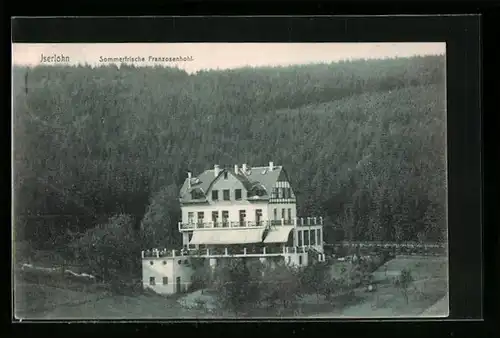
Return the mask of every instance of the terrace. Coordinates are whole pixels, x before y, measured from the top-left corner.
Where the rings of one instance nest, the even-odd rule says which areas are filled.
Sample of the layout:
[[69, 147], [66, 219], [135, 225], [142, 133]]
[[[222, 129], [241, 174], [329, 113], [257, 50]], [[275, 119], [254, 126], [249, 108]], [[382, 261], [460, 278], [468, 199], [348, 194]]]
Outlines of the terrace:
[[309, 248], [305, 246], [299, 247], [281, 247], [245, 248], [247, 247], [239, 248], [226, 247], [224, 248], [211, 248], [196, 250], [188, 250], [184, 249], [180, 250], [176, 250], [154, 249], [142, 251], [141, 254], [142, 258], [157, 258], [186, 256], [193, 257], [211, 258], [234, 257], [270, 257], [283, 256], [289, 254], [293, 254], [306, 253]]
[[187, 223], [179, 222], [178, 225], [180, 231], [185, 230], [210, 229], [231, 228], [254, 228], [263, 227], [263, 228], [275, 226], [323, 226], [323, 217], [308, 217], [306, 218], [285, 219], [277, 220], [269, 220], [254, 222], [256, 221], [241, 221], [203, 222], [197, 222]]

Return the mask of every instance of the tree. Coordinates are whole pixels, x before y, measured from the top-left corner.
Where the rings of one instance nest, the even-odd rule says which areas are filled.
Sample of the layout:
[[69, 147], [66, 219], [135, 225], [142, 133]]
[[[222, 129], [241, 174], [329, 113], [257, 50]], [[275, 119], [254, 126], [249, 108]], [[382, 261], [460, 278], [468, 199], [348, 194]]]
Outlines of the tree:
[[287, 265], [283, 262], [279, 262], [278, 264], [274, 265], [271, 264], [267, 265], [264, 271], [262, 281], [263, 292], [262, 292], [264, 299], [268, 301], [273, 306], [278, 305], [281, 307], [277, 310], [280, 313], [291, 306], [301, 294], [300, 290], [299, 271]]
[[402, 269], [399, 275], [395, 280], [395, 286], [400, 289], [405, 300], [408, 305], [409, 302], [409, 296], [408, 298], [409, 287], [413, 281], [413, 277], [410, 269], [405, 268], [403, 269]]
[[306, 293], [308, 292], [312, 292], [316, 294], [318, 304], [321, 295], [325, 296], [331, 292], [328, 288], [331, 277], [329, 273], [330, 269], [329, 265], [324, 262], [319, 262], [315, 264], [311, 264], [307, 266], [301, 271], [300, 276], [300, 284], [302, 292]]
[[192, 267], [194, 271], [192, 283], [190, 287], [191, 290], [196, 290], [200, 289], [204, 289], [211, 286], [212, 278], [212, 274], [211, 267], [206, 263], [208, 263], [206, 259], [193, 257], [190, 261]]
[[[24, 219], [16, 224], [16, 232], [37, 247], [57, 248], [58, 244], [50, 241], [66, 231], [68, 217], [45, 217], [49, 215], [75, 215], [70, 222], [80, 224], [78, 232], [84, 232], [116, 214], [128, 214], [147, 229], [148, 245], [179, 244], [158, 242], [175, 231], [178, 214], [177, 193], [188, 169], [195, 175], [217, 163], [224, 165], [243, 163], [262, 164], [271, 159], [285, 166], [293, 181], [300, 215], [326, 215], [333, 220], [342, 218], [346, 203], [351, 205], [354, 222], [352, 240], [392, 240], [396, 231], [406, 240], [414, 240], [419, 232], [428, 241], [444, 240], [446, 227], [446, 156], [445, 151], [446, 139], [444, 55], [386, 60], [368, 60], [291, 67], [206, 71], [190, 75], [183, 71], [166, 67], [118, 67], [61, 66], [13, 67], [14, 174], [15, 213]], [[160, 191], [170, 186], [169, 193]], [[411, 215], [406, 221], [400, 216]]]
[[113, 282], [122, 281], [124, 278], [129, 277], [133, 274], [140, 258], [140, 248], [135, 237], [132, 227], [132, 219], [129, 215], [120, 214], [110, 218], [109, 222], [88, 230], [71, 244], [79, 260], [85, 262], [89, 268], [91, 273], [98, 276], [106, 282]]
[[249, 273], [248, 276], [248, 287], [247, 302], [250, 306], [254, 306], [258, 307], [261, 306], [263, 300], [262, 279], [263, 273], [265, 268], [263, 264], [259, 260], [251, 259], [246, 261], [246, 265]]
[[339, 222], [344, 232], [344, 238], [347, 239], [348, 245], [348, 255], [352, 255], [354, 251], [353, 246], [353, 242], [356, 230], [356, 220], [354, 214], [353, 205], [347, 205], [344, 210], [343, 218], [341, 217]]
[[179, 244], [178, 236], [177, 223], [179, 219], [179, 210], [180, 208], [178, 200], [178, 187], [172, 184], [162, 189], [153, 196], [142, 221], [141, 226], [143, 245], [150, 248], [155, 247], [159, 247], [174, 246]]
[[247, 307], [249, 298], [248, 297], [250, 288], [249, 277], [249, 272], [243, 259], [232, 259], [220, 264], [215, 268], [214, 275], [214, 286], [217, 296], [217, 302], [222, 309], [228, 309], [237, 314], [243, 311]]

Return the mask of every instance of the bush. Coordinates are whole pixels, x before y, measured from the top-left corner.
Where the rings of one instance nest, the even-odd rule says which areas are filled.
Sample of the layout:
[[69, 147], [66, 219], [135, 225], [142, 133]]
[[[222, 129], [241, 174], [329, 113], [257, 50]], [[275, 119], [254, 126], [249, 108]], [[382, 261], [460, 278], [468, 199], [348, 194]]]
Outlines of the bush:
[[273, 306], [278, 305], [283, 309], [289, 308], [301, 294], [301, 285], [299, 275], [299, 270], [293, 268], [281, 262], [274, 267], [270, 266], [265, 269], [262, 281], [262, 297]]
[[243, 259], [233, 259], [225, 264], [217, 266], [213, 274], [213, 286], [217, 295], [216, 300], [220, 308], [224, 309], [228, 309], [236, 313], [236, 314], [240, 312], [247, 306], [249, 299], [248, 297], [250, 288], [249, 278], [249, 272]]
[[298, 296], [302, 293], [298, 270], [288, 266], [282, 262], [275, 264], [262, 265], [258, 261], [232, 260], [227, 264], [217, 266], [214, 272], [213, 285], [217, 295], [216, 300], [220, 309], [228, 309], [237, 314], [259, 306], [265, 301], [272, 308], [276, 308], [280, 312], [283, 310], [288, 309], [294, 304]]
[[328, 294], [329, 292], [327, 285], [331, 278], [329, 272], [330, 266], [325, 262], [318, 263], [309, 265], [303, 269], [300, 273], [299, 277], [300, 289], [301, 293], [308, 293], [312, 292], [316, 294], [319, 302], [319, 296]]

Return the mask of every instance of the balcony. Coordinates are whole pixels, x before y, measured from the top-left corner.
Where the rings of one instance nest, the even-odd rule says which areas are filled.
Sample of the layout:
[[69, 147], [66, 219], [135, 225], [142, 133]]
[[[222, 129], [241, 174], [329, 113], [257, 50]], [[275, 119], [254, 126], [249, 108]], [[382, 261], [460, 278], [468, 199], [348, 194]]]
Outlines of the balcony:
[[141, 257], [144, 258], [166, 258], [171, 257], [186, 256], [189, 254], [188, 250], [182, 249], [184, 250], [174, 250], [158, 249], [154, 248], [156, 249], [151, 249], [142, 251], [141, 253]]
[[216, 248], [200, 250], [190, 250], [188, 254], [193, 257], [221, 258], [224, 257], [268, 257], [283, 256], [287, 254], [292, 254], [305, 253], [308, 249], [305, 247], [274, 247], [252, 248], [229, 248]]
[[323, 217], [308, 217], [306, 218], [285, 219], [277, 220], [247, 221], [233, 221], [211, 222], [195, 222], [187, 223], [179, 222], [178, 226], [180, 231], [185, 230], [208, 229], [235, 228], [261, 227], [282, 226], [314, 226], [323, 225]]
[[269, 247], [257, 248], [253, 247], [249, 248], [244, 247], [242, 248], [227, 247], [223, 248], [216, 248], [193, 250], [188, 250], [184, 249], [180, 250], [166, 250], [154, 249], [142, 251], [141, 255], [143, 259], [152, 258], [177, 257], [186, 257], [184, 256], [203, 258], [241, 257], [270, 257], [283, 256], [289, 254], [297, 254], [306, 253], [310, 248], [303, 246], [301, 247]]

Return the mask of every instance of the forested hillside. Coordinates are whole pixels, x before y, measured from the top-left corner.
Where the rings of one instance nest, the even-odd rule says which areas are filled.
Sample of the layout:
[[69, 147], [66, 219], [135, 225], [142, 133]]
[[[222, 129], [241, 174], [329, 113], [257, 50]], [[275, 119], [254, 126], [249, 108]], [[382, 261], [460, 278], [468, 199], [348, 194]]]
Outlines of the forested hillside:
[[443, 55], [374, 61], [357, 61], [295, 67], [206, 71], [191, 75], [177, 69], [120, 67], [42, 67], [14, 69], [15, 230], [17, 238], [28, 240], [36, 247], [50, 248], [67, 241], [67, 230], [81, 232], [107, 220], [113, 214], [130, 214], [137, 224], [154, 224], [165, 234], [177, 232], [178, 208], [178, 190], [189, 170], [196, 174], [216, 163], [229, 166], [236, 164], [263, 165], [270, 161], [285, 166], [293, 181], [298, 198], [300, 215], [326, 215], [330, 224], [350, 229], [353, 238], [372, 240], [440, 240], [445, 228], [446, 184], [445, 135], [445, 68]]

